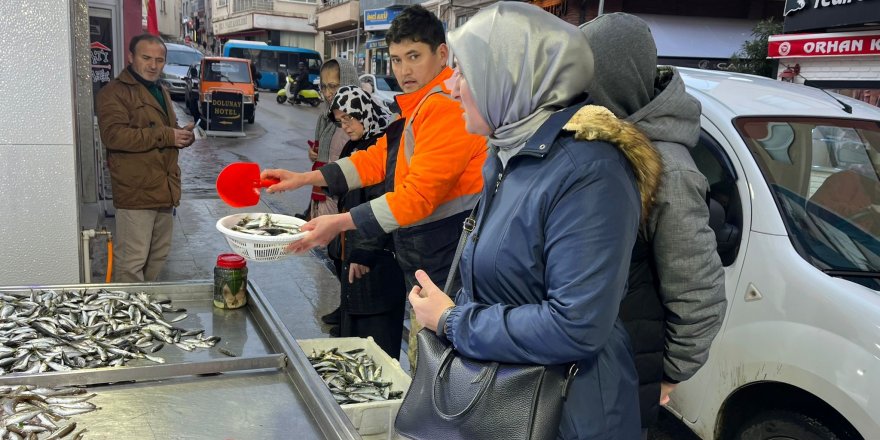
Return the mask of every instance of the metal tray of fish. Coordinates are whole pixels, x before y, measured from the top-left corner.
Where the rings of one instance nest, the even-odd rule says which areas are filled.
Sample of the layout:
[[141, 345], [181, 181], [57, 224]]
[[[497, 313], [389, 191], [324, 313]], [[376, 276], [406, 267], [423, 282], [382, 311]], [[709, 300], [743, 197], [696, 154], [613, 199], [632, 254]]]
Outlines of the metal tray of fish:
[[77, 425], [88, 429], [87, 439], [202, 439], [296, 438], [358, 439], [359, 434], [313, 369], [309, 361], [267, 301], [256, 284], [250, 280], [248, 307], [234, 310], [217, 309], [212, 306], [212, 286], [211, 282], [48, 286], [28, 287], [0, 287], [0, 294], [16, 295], [38, 289], [96, 292], [102, 289], [131, 292], [145, 292], [159, 300], [170, 300], [175, 308], [186, 308], [186, 317], [173, 325], [183, 328], [204, 328], [205, 334], [220, 338], [215, 346], [187, 351], [168, 344], [153, 354], [163, 359], [165, 363], [157, 363], [146, 358], [130, 360], [120, 367], [87, 368], [27, 374], [19, 373], [0, 376], [0, 386], [29, 385], [44, 387], [84, 386], [97, 395], [90, 400], [99, 410], [75, 416]]

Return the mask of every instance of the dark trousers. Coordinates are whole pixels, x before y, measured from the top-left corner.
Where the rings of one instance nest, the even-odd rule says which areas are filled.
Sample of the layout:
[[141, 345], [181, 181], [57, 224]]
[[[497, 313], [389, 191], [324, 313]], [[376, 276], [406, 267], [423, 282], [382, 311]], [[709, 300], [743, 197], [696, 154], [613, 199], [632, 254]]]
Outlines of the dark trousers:
[[[412, 287], [418, 284], [415, 277], [415, 271], [421, 269], [427, 273], [435, 284], [444, 288], [462, 231], [464, 221], [469, 215], [471, 211], [465, 211], [453, 216], [427, 224], [399, 230], [394, 233], [394, 237], [398, 263], [403, 271], [408, 294]], [[416, 335], [422, 328], [411, 311], [410, 316], [410, 329], [408, 339], [408, 356], [410, 364], [410, 373], [414, 373], [417, 362], [417, 340]], [[456, 278], [452, 286], [446, 294], [454, 298], [461, 286], [460, 276], [456, 270]]]
[[292, 92], [294, 102], [299, 102], [300, 100], [299, 92], [303, 90], [306, 87], [298, 82], [296, 83]]
[[393, 358], [398, 359], [401, 351], [402, 327], [405, 305], [405, 293], [403, 274], [390, 254], [386, 257], [377, 257], [370, 269], [370, 271], [352, 283], [348, 281], [349, 263], [344, 263], [340, 266], [339, 277], [341, 285], [340, 312], [341, 310], [340, 337], [372, 337], [375, 343]]
[[402, 332], [403, 328], [401, 324], [404, 315], [405, 301], [398, 301], [398, 306], [391, 310], [373, 314], [364, 314], [342, 313], [340, 332], [340, 337], [372, 337], [377, 345], [394, 359], [399, 359], [401, 351]]

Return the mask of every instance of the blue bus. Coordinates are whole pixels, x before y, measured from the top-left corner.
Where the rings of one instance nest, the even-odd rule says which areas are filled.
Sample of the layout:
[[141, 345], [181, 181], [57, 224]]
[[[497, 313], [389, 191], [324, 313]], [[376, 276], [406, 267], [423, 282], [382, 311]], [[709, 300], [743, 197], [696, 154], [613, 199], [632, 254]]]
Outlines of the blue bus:
[[314, 50], [292, 47], [272, 46], [262, 42], [234, 40], [230, 40], [224, 44], [222, 56], [249, 59], [261, 75], [257, 85], [261, 88], [273, 90], [284, 88], [285, 84], [285, 69], [295, 72], [298, 68], [299, 61], [305, 63], [310, 73], [310, 81], [316, 80], [319, 75], [321, 63], [320, 54]]

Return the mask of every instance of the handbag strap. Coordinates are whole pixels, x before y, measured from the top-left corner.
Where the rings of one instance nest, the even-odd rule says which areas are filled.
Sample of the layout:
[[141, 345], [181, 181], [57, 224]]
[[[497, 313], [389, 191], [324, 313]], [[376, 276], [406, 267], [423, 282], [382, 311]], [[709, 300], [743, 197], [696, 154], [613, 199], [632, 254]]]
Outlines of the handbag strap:
[[478, 201], [468, 217], [465, 220], [463, 224], [463, 228], [457, 248], [449, 270], [446, 282], [443, 290], [446, 294], [454, 297], [456, 292], [450, 292], [454, 279], [457, 273], [458, 265], [468, 238], [475, 228], [476, 223], [475, 219], [479, 201]]
[[447, 420], [455, 420], [464, 416], [475, 407], [478, 402], [493, 382], [499, 366], [499, 362], [492, 362], [487, 366], [485, 366], [477, 377], [482, 381], [480, 388], [467, 405], [460, 412], [453, 414], [448, 414], [441, 409], [437, 403], [438, 387], [444, 376], [448, 370], [451, 363], [454, 358], [453, 353], [453, 349], [450, 345], [443, 352], [440, 365], [432, 386], [432, 404], [436, 413]]

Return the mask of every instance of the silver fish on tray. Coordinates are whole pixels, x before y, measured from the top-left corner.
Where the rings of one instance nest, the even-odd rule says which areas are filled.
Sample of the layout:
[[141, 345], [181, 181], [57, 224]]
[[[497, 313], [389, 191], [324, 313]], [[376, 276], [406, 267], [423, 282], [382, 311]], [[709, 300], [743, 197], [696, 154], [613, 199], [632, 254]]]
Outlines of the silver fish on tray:
[[95, 393], [88, 394], [85, 388], [40, 388], [30, 385], [20, 385], [18, 386], [0, 386], [0, 439], [36, 439], [40, 440], [67, 439], [82, 439], [87, 429], [76, 430], [77, 422], [67, 420], [74, 415], [95, 411], [101, 409], [89, 401], [97, 395]]
[[0, 362], [0, 375], [27, 374], [111, 366], [123, 366], [132, 359], [141, 359], [162, 364], [164, 359], [154, 354], [165, 346], [175, 345], [188, 351], [212, 347], [220, 337], [205, 337], [202, 329], [193, 330], [176, 327], [174, 323], [186, 319], [185, 313], [167, 320], [164, 313], [183, 313], [182, 309], [174, 308], [169, 300], [156, 301], [146, 292], [111, 291], [102, 289], [95, 291], [73, 291], [33, 290], [29, 292], [0, 293]]

